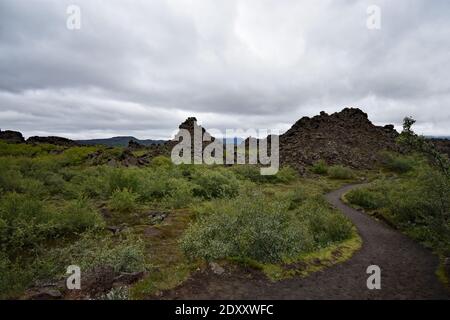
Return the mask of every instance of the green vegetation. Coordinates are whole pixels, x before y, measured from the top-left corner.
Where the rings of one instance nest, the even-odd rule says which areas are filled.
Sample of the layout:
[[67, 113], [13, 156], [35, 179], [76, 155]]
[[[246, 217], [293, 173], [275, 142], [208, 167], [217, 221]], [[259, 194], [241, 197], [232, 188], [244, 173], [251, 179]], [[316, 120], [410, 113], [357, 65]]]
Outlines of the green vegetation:
[[114, 191], [109, 202], [109, 207], [113, 210], [124, 213], [129, 212], [130, 212], [136, 209], [136, 201], [138, 197], [138, 195], [131, 191], [126, 188], [122, 190], [118, 189]]
[[[29, 286], [63, 277], [68, 265], [78, 264], [84, 272], [93, 272], [98, 268], [110, 268], [117, 273], [149, 270], [148, 276], [129, 288], [111, 290], [100, 297], [106, 299], [141, 298], [178, 285], [183, 281], [207, 259], [225, 259], [277, 265], [303, 258], [318, 251], [344, 243], [353, 237], [350, 223], [326, 204], [322, 198], [324, 193], [341, 185], [341, 181], [322, 178], [311, 180], [301, 179], [293, 168], [283, 166], [275, 176], [262, 176], [257, 166], [174, 166], [167, 157], [155, 157], [147, 167], [114, 167], [97, 163], [108, 163], [103, 159], [118, 158], [123, 154], [123, 148], [81, 147], [67, 148], [48, 145], [0, 144], [0, 275], [0, 298], [20, 297]], [[163, 212], [165, 219], [151, 217], [151, 212]], [[100, 159], [93, 157], [94, 152]]]
[[388, 171], [400, 174], [404, 174], [412, 170], [417, 160], [412, 156], [408, 156], [400, 155], [390, 152], [385, 152], [382, 154], [383, 158], [383, 167]]
[[409, 174], [394, 178], [378, 179], [365, 188], [353, 190], [346, 195], [346, 199], [352, 204], [368, 210], [374, 210], [391, 224], [396, 226], [415, 239], [434, 249], [444, 255], [450, 255], [450, 225], [449, 221], [450, 199], [450, 182], [443, 174], [429, 166], [419, 162]]
[[350, 180], [354, 179], [356, 175], [354, 171], [351, 169], [342, 165], [336, 165], [330, 166], [323, 160], [319, 160], [312, 165], [309, 169], [312, 173], [329, 177], [330, 179], [341, 180]]
[[409, 148], [408, 155], [385, 154], [384, 168], [390, 172], [396, 173], [397, 176], [377, 179], [367, 187], [349, 192], [345, 197], [350, 203], [376, 213], [391, 224], [396, 226], [410, 236], [428, 246], [443, 257], [450, 255], [450, 178], [448, 174], [448, 158], [440, 154], [424, 139], [415, 135], [411, 128], [414, 122], [411, 118], [405, 118], [404, 130], [399, 139], [400, 143]]
[[232, 201], [228, 200], [217, 200], [200, 209], [197, 215], [197, 220], [186, 232], [181, 242], [182, 247], [185, 253], [192, 258], [203, 258], [207, 260], [225, 259], [254, 260], [258, 262], [280, 262], [323, 247], [348, 239], [351, 235], [352, 226], [343, 216], [329, 208], [325, 201], [318, 195], [310, 199], [295, 188], [287, 197], [283, 195], [280, 199], [278, 194], [271, 196], [265, 195], [260, 191], [252, 191], [241, 195]]
[[336, 165], [328, 168], [328, 174], [331, 179], [336, 179], [349, 180], [354, 178], [355, 176], [354, 171], [349, 168], [340, 165]]
[[326, 175], [328, 172], [328, 167], [327, 163], [323, 160], [319, 160], [318, 162], [314, 163], [314, 164], [311, 169], [312, 172], [316, 174], [322, 175]]

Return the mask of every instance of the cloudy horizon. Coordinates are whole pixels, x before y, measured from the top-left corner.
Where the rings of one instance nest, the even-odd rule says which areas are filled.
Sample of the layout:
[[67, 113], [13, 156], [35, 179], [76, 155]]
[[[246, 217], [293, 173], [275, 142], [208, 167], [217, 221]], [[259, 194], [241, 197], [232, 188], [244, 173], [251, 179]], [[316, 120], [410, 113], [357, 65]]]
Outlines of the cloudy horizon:
[[[133, 136], [143, 139], [169, 139], [181, 122], [194, 115], [204, 127], [224, 130], [257, 128], [287, 130], [301, 117], [317, 115], [321, 111], [332, 113], [347, 107], [358, 107], [368, 114], [371, 121], [378, 125], [393, 124], [399, 129], [404, 116], [413, 116], [418, 122], [415, 131], [427, 135], [450, 135], [450, 22], [450, 1], [400, 0], [396, 1], [378, 0], [309, 1], [303, 0], [171, 0], [133, 1], [133, 5], [117, 0], [104, 1], [98, 0], [1, 0], [0, 5], [0, 128], [20, 131], [27, 137], [34, 135], [56, 135], [74, 139], [105, 138], [115, 136]], [[67, 28], [67, 9], [71, 4], [80, 7], [81, 29], [72, 31]], [[381, 9], [381, 29], [367, 28], [368, 8], [373, 4]]]

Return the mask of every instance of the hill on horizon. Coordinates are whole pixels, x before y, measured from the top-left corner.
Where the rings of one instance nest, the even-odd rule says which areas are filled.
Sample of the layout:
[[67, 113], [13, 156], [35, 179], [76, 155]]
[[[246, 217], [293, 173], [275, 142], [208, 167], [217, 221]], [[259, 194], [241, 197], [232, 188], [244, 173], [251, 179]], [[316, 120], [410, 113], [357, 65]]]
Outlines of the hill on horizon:
[[138, 139], [132, 136], [117, 136], [115, 137], [98, 139], [76, 140], [74, 141], [83, 145], [103, 145], [111, 147], [127, 147], [129, 142], [132, 141], [144, 146], [148, 146], [161, 144], [167, 141], [161, 140], [143, 139], [145, 140]]

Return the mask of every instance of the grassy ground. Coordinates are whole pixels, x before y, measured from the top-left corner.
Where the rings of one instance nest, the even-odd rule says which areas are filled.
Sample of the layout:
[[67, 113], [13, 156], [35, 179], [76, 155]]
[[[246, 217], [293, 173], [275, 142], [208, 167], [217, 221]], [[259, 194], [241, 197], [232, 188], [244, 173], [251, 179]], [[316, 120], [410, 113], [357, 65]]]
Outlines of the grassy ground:
[[[270, 278], [275, 279], [295, 274], [305, 274], [347, 258], [358, 246], [357, 238], [345, 220], [325, 204], [321, 195], [359, 178], [352, 171], [342, 167], [331, 168], [330, 173], [313, 174], [308, 178], [300, 178], [291, 168], [282, 168], [276, 176], [260, 176], [258, 168], [247, 166], [224, 167], [216, 166], [173, 166], [169, 160], [159, 157], [145, 167], [133, 168], [105, 165], [112, 158], [120, 157], [124, 149], [117, 148], [81, 147], [67, 149], [49, 145], [12, 145], [0, 143], [0, 286], [0, 298], [19, 297], [31, 286], [64, 276], [67, 266], [73, 264], [82, 265], [82, 272], [89, 272], [99, 267], [111, 267], [116, 273], [146, 271], [147, 276], [130, 288], [130, 298], [142, 298], [176, 286], [186, 279], [190, 273], [204, 266], [212, 259], [225, 259], [229, 261], [251, 261], [263, 269]], [[210, 232], [204, 228], [219, 225], [230, 226], [234, 223], [237, 229], [228, 234], [220, 232], [201, 238]], [[322, 225], [314, 224], [315, 216], [322, 219]], [[302, 268], [294, 269], [293, 265], [302, 263]], [[241, 225], [235, 221], [252, 221]], [[238, 201], [247, 205], [237, 206]], [[237, 248], [235, 238], [240, 241]], [[269, 262], [263, 257], [271, 257]]]

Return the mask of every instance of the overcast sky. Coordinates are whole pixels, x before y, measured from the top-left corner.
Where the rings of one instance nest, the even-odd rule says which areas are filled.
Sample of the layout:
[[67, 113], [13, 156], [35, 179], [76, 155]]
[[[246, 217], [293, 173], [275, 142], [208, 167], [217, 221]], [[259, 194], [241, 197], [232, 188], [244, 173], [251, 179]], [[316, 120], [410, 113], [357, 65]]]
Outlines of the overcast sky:
[[[58, 135], [73, 138], [94, 138], [118, 135], [132, 135], [142, 138], [169, 138], [180, 122], [193, 115], [207, 128], [262, 128], [286, 130], [303, 115], [312, 116], [323, 110], [331, 113], [349, 105], [362, 108], [376, 124], [394, 123], [398, 126], [405, 115], [412, 115], [419, 121], [416, 130], [423, 134], [450, 135], [450, 1], [446, 0], [227, 0], [107, 0], [0, 0], [0, 128], [18, 130], [27, 135]], [[77, 4], [81, 10], [81, 30], [67, 29], [67, 6]], [[381, 8], [381, 30], [367, 28], [367, 7], [375, 4]]]

